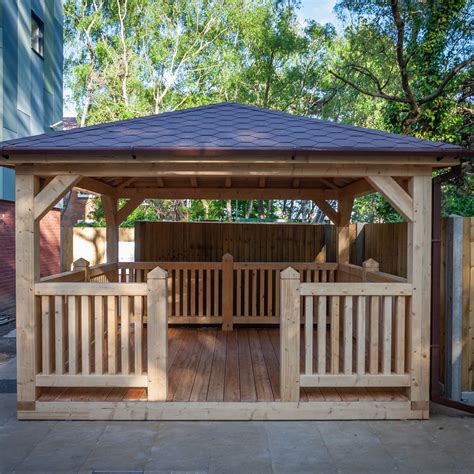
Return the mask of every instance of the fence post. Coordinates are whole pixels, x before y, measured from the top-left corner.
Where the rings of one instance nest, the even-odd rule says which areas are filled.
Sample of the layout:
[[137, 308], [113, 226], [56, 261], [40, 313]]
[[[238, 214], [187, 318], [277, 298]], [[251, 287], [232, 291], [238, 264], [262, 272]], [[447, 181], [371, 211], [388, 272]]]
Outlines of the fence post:
[[148, 401], [166, 401], [168, 380], [167, 367], [168, 339], [167, 302], [167, 272], [159, 267], [157, 267], [148, 273], [147, 288], [147, 305], [148, 313], [147, 336], [147, 363], [148, 385]]
[[446, 332], [445, 369], [445, 388], [446, 396], [451, 399], [460, 401], [462, 397], [462, 368], [464, 336], [463, 331], [463, 256], [464, 218], [459, 216], [450, 216], [447, 221], [446, 269], [445, 290], [445, 326]]
[[280, 295], [281, 301], [280, 308], [280, 351], [281, 360], [280, 369], [281, 391], [281, 398], [282, 402], [299, 402], [300, 392], [300, 293], [299, 289], [300, 281], [300, 274], [292, 268], [289, 267], [280, 273], [280, 278], [281, 288]]
[[90, 265], [89, 261], [88, 261], [83, 258], [80, 258], [73, 262], [73, 270], [83, 270], [84, 274], [84, 282], [89, 282], [90, 278], [89, 271], [89, 265]]
[[222, 330], [227, 331], [233, 331], [233, 257], [229, 252], [223, 255], [222, 264]]

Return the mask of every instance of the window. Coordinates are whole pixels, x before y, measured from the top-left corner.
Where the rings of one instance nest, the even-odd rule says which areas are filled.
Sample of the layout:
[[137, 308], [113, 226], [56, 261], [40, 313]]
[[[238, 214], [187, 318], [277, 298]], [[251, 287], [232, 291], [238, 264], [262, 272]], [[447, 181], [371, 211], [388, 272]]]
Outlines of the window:
[[43, 58], [44, 46], [44, 26], [43, 22], [39, 18], [39, 17], [32, 12], [31, 15], [31, 48], [38, 54]]

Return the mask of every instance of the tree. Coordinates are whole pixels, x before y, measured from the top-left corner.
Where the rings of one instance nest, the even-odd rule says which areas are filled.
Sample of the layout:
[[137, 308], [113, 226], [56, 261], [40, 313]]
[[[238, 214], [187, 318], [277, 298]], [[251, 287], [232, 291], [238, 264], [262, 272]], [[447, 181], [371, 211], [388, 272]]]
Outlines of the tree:
[[467, 107], [470, 96], [462, 93], [472, 75], [472, 33], [468, 25], [472, 19], [472, 4], [466, 0], [432, 1], [421, 2], [413, 0], [340, 0], [336, 6], [341, 17], [350, 16], [351, 22], [344, 32], [348, 46], [340, 60], [340, 64], [330, 72], [335, 78], [364, 95], [384, 102], [388, 128], [407, 134], [458, 142], [464, 138], [454, 134], [452, 129], [462, 131], [459, 117], [448, 128], [441, 126], [447, 117], [461, 107]]

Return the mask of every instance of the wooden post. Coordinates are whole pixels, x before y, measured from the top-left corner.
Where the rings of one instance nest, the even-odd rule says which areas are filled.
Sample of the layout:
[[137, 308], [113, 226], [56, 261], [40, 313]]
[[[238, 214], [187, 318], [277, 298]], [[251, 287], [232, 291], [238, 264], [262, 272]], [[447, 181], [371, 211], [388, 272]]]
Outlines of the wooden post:
[[84, 282], [89, 282], [90, 277], [89, 274], [89, 268], [90, 262], [83, 258], [79, 258], [79, 259], [73, 262], [73, 270], [83, 270], [84, 274]]
[[430, 291], [431, 269], [431, 173], [425, 176], [415, 176], [410, 179], [409, 189], [413, 202], [413, 221], [408, 223], [408, 269], [407, 274], [408, 280], [413, 286], [413, 294], [411, 300], [411, 316], [408, 329], [410, 349], [408, 365], [411, 377], [410, 397], [412, 408], [416, 410], [429, 410], [429, 386], [430, 382], [429, 363], [430, 335]]
[[222, 264], [223, 262], [222, 269], [222, 331], [233, 331], [233, 257], [229, 252], [223, 255]]
[[289, 267], [280, 273], [280, 282], [281, 286], [280, 295], [281, 300], [280, 307], [280, 356], [281, 360], [280, 369], [281, 398], [282, 402], [299, 402], [300, 394], [300, 295], [299, 291], [300, 279], [299, 273], [292, 268]]
[[118, 262], [119, 244], [119, 229], [116, 217], [118, 200], [108, 196], [102, 196], [104, 211], [106, 222], [106, 257], [107, 263], [114, 263]]
[[31, 174], [24, 174], [16, 173], [16, 180], [15, 224], [16, 244], [16, 317], [17, 339], [17, 404], [18, 410], [34, 410], [37, 397], [37, 391], [35, 379], [38, 370], [39, 359], [37, 343], [37, 307], [34, 292], [35, 282], [39, 280], [39, 220], [35, 222], [34, 211], [34, 198], [39, 189], [39, 183], [38, 178]]
[[168, 340], [167, 301], [167, 272], [159, 267], [157, 267], [148, 273], [147, 288], [148, 321], [147, 334], [147, 349], [148, 401], [166, 401], [168, 381], [167, 368]]
[[448, 398], [460, 401], [462, 396], [462, 366], [463, 340], [463, 253], [464, 241], [463, 243], [464, 232], [463, 225], [464, 217], [452, 216], [448, 219], [447, 226], [446, 267], [445, 311], [446, 339], [445, 355], [446, 359], [445, 365], [446, 369], [445, 391]]
[[337, 234], [338, 238], [337, 243], [337, 263], [349, 263], [350, 259], [350, 237], [349, 226], [354, 197], [339, 200], [339, 220], [337, 230]]

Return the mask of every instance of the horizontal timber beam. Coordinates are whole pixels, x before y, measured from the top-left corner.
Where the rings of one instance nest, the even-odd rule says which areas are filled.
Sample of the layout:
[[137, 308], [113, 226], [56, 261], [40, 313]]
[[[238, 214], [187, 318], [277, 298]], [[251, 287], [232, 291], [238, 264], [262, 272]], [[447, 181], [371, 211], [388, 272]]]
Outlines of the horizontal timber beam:
[[320, 375], [316, 374], [310, 375], [302, 375], [300, 377], [300, 386], [305, 387], [397, 387], [410, 386], [410, 376], [406, 374], [374, 375], [367, 374], [361, 375]]
[[162, 177], [231, 177], [285, 177], [289, 178], [302, 177], [357, 177], [364, 178], [368, 176], [431, 176], [432, 165], [399, 165], [386, 163], [382, 166], [375, 164], [340, 164], [284, 163], [211, 163], [207, 162], [195, 163], [106, 163], [98, 162], [94, 164], [65, 164], [40, 164], [19, 166], [15, 169], [19, 173], [47, 176], [69, 173], [90, 177]]
[[422, 156], [416, 157], [407, 155], [407, 153], [394, 154], [394, 153], [370, 156], [366, 154], [351, 155], [343, 152], [313, 155], [297, 152], [282, 154], [253, 154], [249, 153], [243, 154], [206, 156], [190, 155], [153, 154], [129, 153], [115, 154], [106, 150], [104, 154], [91, 153], [65, 154], [56, 153], [52, 154], [31, 153], [10, 155], [8, 163], [13, 165], [39, 163], [60, 163], [64, 165], [86, 163], [96, 165], [100, 163], [111, 164], [115, 163], [124, 164], [130, 163], [139, 164], [152, 164], [192, 163], [199, 164], [203, 163], [226, 164], [253, 164], [258, 163], [271, 165], [280, 163], [313, 164], [360, 164], [362, 160], [367, 164], [377, 164], [385, 167], [387, 163], [401, 165], [428, 165], [434, 167], [443, 167], [459, 165], [459, 158], [451, 158], [447, 157], [440, 161], [436, 156]]
[[310, 200], [315, 198], [328, 199], [337, 199], [337, 191], [333, 190], [324, 190], [297, 188], [199, 188], [145, 188], [128, 188], [119, 191], [119, 198], [130, 198], [140, 197], [144, 199], [225, 199], [305, 199]]
[[147, 379], [147, 375], [123, 375], [119, 374], [115, 375], [72, 375], [68, 374], [54, 375], [48, 375], [38, 374], [36, 377], [36, 385], [39, 387], [147, 387], [148, 383]]

